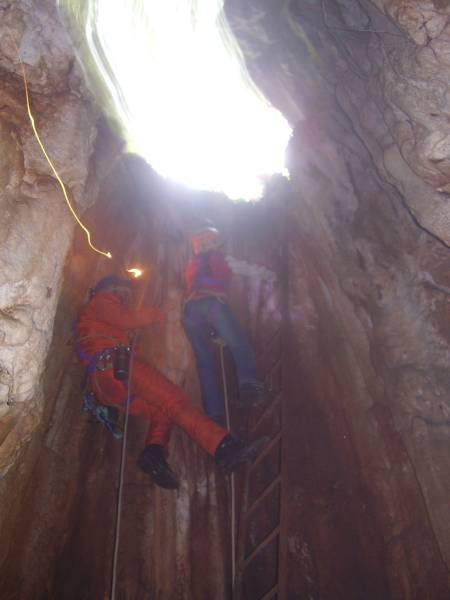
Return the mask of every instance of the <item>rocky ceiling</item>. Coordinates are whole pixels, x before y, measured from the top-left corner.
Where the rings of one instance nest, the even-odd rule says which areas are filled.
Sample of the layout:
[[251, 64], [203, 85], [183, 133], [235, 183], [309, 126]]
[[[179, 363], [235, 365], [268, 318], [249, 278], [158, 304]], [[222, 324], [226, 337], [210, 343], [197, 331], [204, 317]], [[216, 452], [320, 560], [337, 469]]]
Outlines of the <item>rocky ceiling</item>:
[[[265, 94], [288, 118], [295, 130], [288, 152], [290, 185], [274, 183], [260, 206], [235, 206], [217, 198], [166, 188], [154, 174], [143, 175], [135, 163], [120, 157], [121, 144], [101, 119], [101, 110], [86, 85], [53, 0], [0, 0], [0, 412], [1, 588], [6, 598], [94, 598], [107, 596], [110, 575], [112, 503], [118, 448], [102, 434], [96, 434], [80, 411], [77, 387], [80, 374], [67, 344], [72, 321], [92, 280], [113, 267], [91, 255], [74, 228], [57, 186], [35, 142], [24, 107], [23, 83], [17, 47], [25, 64], [34, 113], [43, 138], [79, 209], [83, 209], [99, 243], [112, 244], [122, 257], [113, 268], [132, 258], [150, 261], [158, 268], [148, 300], [171, 300], [169, 327], [163, 336], [146, 340], [148, 355], [196, 399], [197, 391], [192, 359], [178, 323], [182, 267], [187, 255], [187, 236], [195, 216], [212, 215], [226, 234], [228, 251], [239, 258], [269, 265], [278, 275], [276, 310], [265, 286], [238, 279], [231, 300], [258, 348], [265, 348], [268, 332], [283, 327], [283, 376], [280, 523], [276, 551], [253, 566], [239, 591], [241, 598], [402, 599], [447, 599], [450, 588], [450, 489], [449, 260], [450, 126], [449, 122], [450, 10], [447, 0], [272, 0], [256, 1], [226, 0], [226, 11], [251, 74]], [[127, 483], [125, 541], [121, 552], [120, 589], [124, 598], [230, 598], [226, 486], [206, 459], [181, 435], [174, 440], [173, 459], [186, 484], [176, 498], [154, 489], [131, 466]], [[130, 460], [138, 453], [143, 434], [142, 425], [134, 423]], [[269, 562], [276, 554], [274, 580], [266, 583]]]
[[[448, 118], [449, 100], [448, 85], [450, 64], [449, 13], [446, 1], [362, 0], [263, 2], [243, 2], [231, 0], [226, 3], [228, 16], [241, 45], [251, 72], [267, 94], [295, 124], [302, 115], [319, 122], [332, 135], [346, 116], [356, 136], [363, 142], [382, 180], [395, 187], [411, 214], [421, 226], [447, 244], [450, 240], [448, 215], [450, 126]], [[305, 144], [314, 143], [314, 139], [306, 139]]]

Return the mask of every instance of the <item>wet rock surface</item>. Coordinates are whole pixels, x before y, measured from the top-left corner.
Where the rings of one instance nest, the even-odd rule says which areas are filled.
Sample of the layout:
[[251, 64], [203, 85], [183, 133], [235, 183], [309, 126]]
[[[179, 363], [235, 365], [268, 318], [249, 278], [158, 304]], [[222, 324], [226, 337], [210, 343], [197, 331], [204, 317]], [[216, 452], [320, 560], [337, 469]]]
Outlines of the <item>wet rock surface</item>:
[[[265, 279], [274, 270], [270, 260], [261, 264], [260, 244], [273, 228], [274, 219], [268, 219], [264, 207], [238, 206], [219, 196], [194, 193], [164, 184], [141, 160], [123, 159], [105, 180], [98, 203], [84, 215], [96, 241], [112, 250], [113, 260], [97, 259], [87, 248], [84, 237], [77, 232], [68, 258], [51, 351], [43, 383], [47, 401], [40, 431], [1, 483], [5, 509], [2, 526], [6, 538], [14, 541], [3, 557], [1, 572], [4, 589], [23, 597], [32, 597], [37, 588], [56, 598], [81, 598], [104, 597], [110, 591], [120, 444], [82, 412], [79, 385], [82, 373], [70, 345], [71, 325], [81, 304], [86, 300], [87, 287], [106, 274], [136, 264], [151, 274], [146, 293], [147, 302], [165, 305], [168, 315], [164, 328], [156, 326], [141, 333], [138, 352], [186, 390], [196, 404], [200, 401], [192, 353], [179, 321], [183, 290], [183, 269], [190, 252], [187, 231], [194, 229], [206, 214], [213, 218], [224, 234], [227, 255], [240, 257], [240, 272], [233, 285], [233, 303], [247, 318], [248, 331], [257, 345], [270, 331], [270, 321], [280, 319], [279, 311], [261, 312], [262, 301], [276, 283]], [[123, 512], [118, 564], [118, 593], [131, 598], [228, 598], [230, 590], [229, 489], [227, 480], [217, 471], [211, 458], [175, 429], [170, 450], [170, 463], [182, 481], [179, 492], [160, 491], [135, 465], [143, 446], [148, 423], [131, 418], [123, 494]], [[237, 431], [243, 429], [236, 412], [232, 427]], [[19, 583], [18, 574], [24, 570], [30, 575]], [[19, 502], [11, 496], [13, 490], [18, 491]], [[33, 506], [25, 521], [21, 515]]]
[[[0, 128], [1, 132], [0, 201], [0, 410], [3, 443], [0, 460], [0, 470], [4, 475], [21, 443], [28, 438], [39, 419], [43, 401], [39, 384], [50, 342], [65, 257], [70, 245], [73, 227], [73, 220], [62, 198], [62, 194], [36, 141], [27, 115], [21, 57], [27, 78], [31, 107], [37, 128], [78, 209], [94, 201], [93, 189], [89, 190], [88, 179], [97, 131], [98, 114], [86, 89], [69, 40], [58, 20], [54, 3], [4, 2], [0, 6], [0, 71], [2, 82], [0, 93]], [[14, 433], [14, 423], [19, 421], [18, 432]]]
[[[447, 355], [440, 332], [431, 321], [429, 299], [416, 274], [427, 250], [445, 257], [443, 248], [424, 234], [418, 237], [416, 226], [395, 210], [395, 204], [383, 203], [384, 193], [360, 160], [353, 159], [348, 191], [350, 202], [354, 191], [358, 206], [351, 217], [333, 193], [325, 192], [322, 185], [329, 169], [319, 150], [312, 161], [316, 168], [300, 167], [293, 181], [295, 188], [317, 191], [301, 195], [291, 208], [290, 263], [291, 280], [289, 321], [295, 333], [290, 340], [286, 366], [289, 399], [285, 406], [288, 422], [298, 425], [286, 428], [285, 483], [295, 501], [287, 504], [290, 543], [285, 568], [296, 577], [287, 579], [288, 593], [307, 593], [325, 598], [366, 597], [406, 598], [411, 597], [445, 598], [449, 590], [447, 512], [448, 482], [442, 446], [448, 444], [448, 402], [441, 387], [442, 396], [434, 395], [446, 370]], [[346, 173], [348, 166], [341, 161], [341, 177]]]
[[[336, 123], [348, 117], [355, 132], [363, 141], [381, 177], [397, 188], [408, 208], [421, 225], [448, 244], [448, 227], [447, 188], [449, 181], [448, 143], [449, 127], [447, 116], [449, 71], [448, 48], [449, 7], [445, 3], [361, 0], [334, 2], [327, 0], [315, 3], [298, 0], [279, 6], [272, 2], [263, 7], [257, 2], [242, 3], [237, 0], [229, 0], [226, 4], [229, 18], [247, 56], [249, 69], [272, 100], [295, 124], [303, 114], [310, 119], [321, 119], [330, 136]], [[336, 112], [336, 102], [342, 110]]]
[[[80, 370], [70, 346], [71, 326], [91, 284], [104, 274], [136, 262], [154, 266], [146, 300], [166, 305], [169, 316], [165, 328], [142, 333], [139, 350], [198, 402], [198, 387], [190, 349], [179, 325], [183, 267], [188, 255], [188, 232], [207, 214], [223, 231], [227, 254], [240, 262], [232, 291], [232, 303], [258, 350], [266, 347], [276, 328], [283, 326], [282, 481], [279, 497], [281, 525], [278, 547], [268, 545], [267, 553], [278, 556], [278, 598], [373, 599], [448, 599], [450, 554], [449, 328], [448, 225], [449, 160], [448, 153], [448, 2], [363, 0], [266, 2], [227, 0], [227, 13], [255, 81], [296, 127], [288, 154], [290, 182], [274, 181], [261, 205], [234, 205], [223, 199], [166, 185], [138, 160], [126, 158], [114, 163], [120, 144], [99, 121], [52, 2], [0, 2], [0, 146], [0, 264], [0, 528], [0, 582], [4, 598], [103, 598], [109, 594], [120, 445], [80, 411]], [[170, 461], [183, 483], [177, 494], [157, 490], [134, 465], [145, 438], [146, 424], [131, 421], [124, 492], [124, 516], [118, 571], [119, 592], [125, 598], [230, 598], [228, 487], [209, 459], [178, 431], [172, 441]], [[79, 208], [91, 207], [85, 215], [97, 244], [113, 251], [112, 262], [92, 255], [78, 232], [71, 246], [73, 225], [58, 188], [36, 144], [23, 105], [23, 85], [15, 43], [24, 59], [37, 126]], [[259, 542], [273, 506], [263, 506], [253, 522], [248, 552]], [[246, 591], [263, 589], [264, 577], [257, 567]], [[275, 280], [252, 276], [252, 263], [259, 274], [274, 270]], [[234, 427], [242, 430], [244, 418], [234, 407]]]
[[[297, 124], [290, 151], [290, 170], [295, 199], [288, 209], [291, 223], [289, 321], [295, 333], [288, 343], [287, 382], [291, 399], [285, 407], [289, 422], [303, 424], [287, 433], [285, 484], [296, 502], [286, 501], [289, 540], [282, 564], [287, 597], [303, 594], [326, 598], [372, 597], [407, 598], [445, 598], [450, 588], [448, 574], [450, 561], [448, 529], [449, 465], [448, 296], [423, 283], [432, 273], [436, 280], [448, 285], [448, 213], [445, 187], [449, 174], [445, 159], [448, 79], [445, 43], [449, 9], [445, 2], [292, 2], [287, 7], [228, 1], [228, 14], [244, 50], [248, 67], [269, 98], [295, 121], [300, 112], [305, 118]], [[338, 558], [334, 550], [338, 548], [345, 553]]]

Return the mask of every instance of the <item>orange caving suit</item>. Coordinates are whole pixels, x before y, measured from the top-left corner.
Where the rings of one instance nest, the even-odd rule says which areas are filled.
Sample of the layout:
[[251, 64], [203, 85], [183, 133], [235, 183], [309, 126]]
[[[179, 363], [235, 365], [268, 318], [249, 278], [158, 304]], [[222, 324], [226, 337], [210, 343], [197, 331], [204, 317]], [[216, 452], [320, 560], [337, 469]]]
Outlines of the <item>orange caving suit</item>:
[[[183, 391], [152, 366], [133, 357], [130, 388], [134, 398], [130, 404], [129, 411], [131, 415], [147, 418], [151, 421], [147, 437], [146, 444], [158, 444], [167, 449], [171, 428], [174, 423], [186, 432], [194, 441], [212, 456], [228, 432], [189, 404], [189, 400]], [[77, 336], [82, 352], [91, 356], [101, 351], [119, 345], [129, 346], [129, 335], [133, 329], [148, 325], [158, 320], [161, 313], [159, 308], [148, 307], [140, 309], [128, 309], [116, 294], [109, 292], [98, 292], [82, 310], [77, 323]], [[96, 370], [91, 376], [91, 384], [99, 403], [124, 406], [127, 394], [124, 385], [114, 378], [112, 367], [104, 371]]]

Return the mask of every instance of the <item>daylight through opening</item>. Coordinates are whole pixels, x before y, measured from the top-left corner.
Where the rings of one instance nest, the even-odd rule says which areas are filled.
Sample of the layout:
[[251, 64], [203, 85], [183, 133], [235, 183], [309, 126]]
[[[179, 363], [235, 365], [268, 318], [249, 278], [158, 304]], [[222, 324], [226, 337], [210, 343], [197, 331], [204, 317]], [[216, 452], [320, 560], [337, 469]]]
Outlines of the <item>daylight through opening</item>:
[[241, 54], [225, 19], [222, 0], [153, 0], [147, 1], [91, 0], [86, 28], [88, 43], [96, 64], [112, 95], [131, 150], [140, 154], [162, 175], [193, 188], [223, 192], [232, 199], [255, 199], [260, 197], [266, 177], [283, 171], [285, 150], [291, 131], [286, 119], [267, 101], [252, 82], [245, 68]]

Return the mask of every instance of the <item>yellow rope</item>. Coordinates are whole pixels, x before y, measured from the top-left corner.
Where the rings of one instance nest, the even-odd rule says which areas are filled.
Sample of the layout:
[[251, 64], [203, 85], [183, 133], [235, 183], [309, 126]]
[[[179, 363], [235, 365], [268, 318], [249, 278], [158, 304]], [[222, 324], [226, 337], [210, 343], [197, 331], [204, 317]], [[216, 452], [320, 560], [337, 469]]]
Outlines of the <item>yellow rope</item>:
[[91, 236], [90, 232], [77, 215], [70, 201], [64, 184], [52, 162], [48, 155], [36, 129], [35, 122], [31, 109], [27, 82], [24, 65], [17, 46], [14, 40], [14, 43], [20, 63], [24, 84], [26, 100], [27, 111], [32, 127], [36, 139], [61, 188], [68, 207], [74, 218], [80, 227], [84, 230], [90, 247], [96, 252], [108, 258], [112, 258], [112, 253], [103, 251], [94, 246], [91, 241]]

